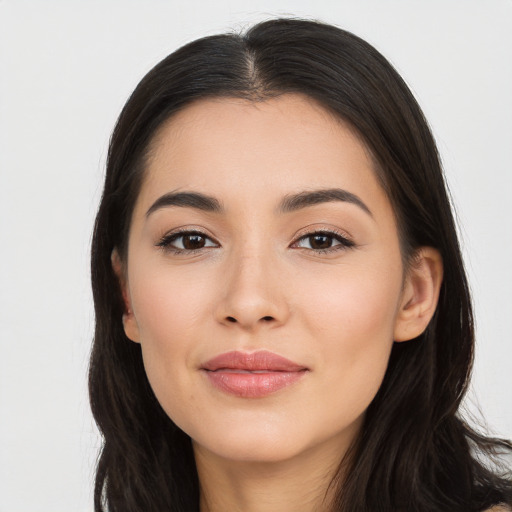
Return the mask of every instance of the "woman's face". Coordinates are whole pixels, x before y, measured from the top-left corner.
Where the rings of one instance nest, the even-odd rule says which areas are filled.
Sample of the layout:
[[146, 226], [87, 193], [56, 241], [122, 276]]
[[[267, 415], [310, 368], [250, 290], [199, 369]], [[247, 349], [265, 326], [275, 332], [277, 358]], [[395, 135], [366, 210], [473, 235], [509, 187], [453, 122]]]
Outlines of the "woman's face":
[[319, 446], [337, 450], [346, 448], [356, 435], [365, 412], [382, 382], [405, 298], [403, 292], [404, 273], [393, 209], [377, 180], [366, 148], [352, 131], [311, 100], [299, 95], [284, 95], [261, 103], [235, 99], [201, 100], [181, 111], [163, 126], [154, 139], [144, 181], [133, 214], [123, 280], [128, 312], [123, 318], [127, 336], [141, 345], [145, 368], [154, 393], [170, 418], [193, 439], [196, 448], [230, 460], [277, 461], [291, 458]]

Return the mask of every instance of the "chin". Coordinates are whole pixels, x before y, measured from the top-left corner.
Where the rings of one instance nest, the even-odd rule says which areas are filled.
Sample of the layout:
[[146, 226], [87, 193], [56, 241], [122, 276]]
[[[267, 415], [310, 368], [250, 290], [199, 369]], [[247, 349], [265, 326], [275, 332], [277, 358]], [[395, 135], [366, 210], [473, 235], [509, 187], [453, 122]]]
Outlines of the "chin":
[[314, 452], [319, 448], [321, 453], [339, 453], [341, 458], [347, 445], [352, 439], [354, 425], [346, 430], [326, 429], [324, 425], [298, 420], [292, 421], [288, 418], [284, 421], [274, 417], [273, 421], [268, 418], [256, 422], [254, 416], [242, 422], [229, 421], [218, 424], [210, 423], [208, 430], [198, 430], [189, 433], [193, 441], [195, 450], [211, 453], [220, 458], [233, 461], [261, 463], [277, 463], [289, 461]]
[[235, 438], [225, 436], [224, 438], [209, 442], [203, 443], [193, 440], [194, 449], [208, 451], [220, 458], [232, 461], [260, 463], [275, 463], [284, 462], [292, 459], [304, 451], [305, 447], [299, 443], [292, 443], [289, 439], [285, 442], [286, 437], [280, 436], [273, 436], [270, 439], [265, 436], [260, 436], [256, 438]]

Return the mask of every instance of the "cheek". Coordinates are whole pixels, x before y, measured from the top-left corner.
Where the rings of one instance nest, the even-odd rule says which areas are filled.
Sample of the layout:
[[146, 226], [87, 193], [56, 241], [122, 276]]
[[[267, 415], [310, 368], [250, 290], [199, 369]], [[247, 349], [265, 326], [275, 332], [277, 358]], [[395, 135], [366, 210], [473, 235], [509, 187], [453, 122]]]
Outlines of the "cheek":
[[138, 274], [131, 282], [132, 304], [141, 334], [141, 339], [143, 343], [159, 345], [163, 348], [176, 345], [173, 341], [177, 337], [181, 338], [182, 343], [188, 339], [190, 334], [203, 319], [207, 305], [210, 300], [208, 283], [204, 276], [191, 274], [187, 276], [184, 270], [179, 276], [164, 269], [160, 272], [154, 271], [148, 271]]
[[193, 388], [190, 384], [190, 376], [196, 363], [195, 352], [198, 326], [205, 326], [205, 315], [209, 308], [210, 298], [208, 292], [209, 288], [201, 278], [188, 278], [173, 279], [169, 272], [152, 272], [148, 271], [133, 277], [131, 284], [132, 304], [139, 330], [142, 353], [147, 376], [159, 401], [169, 414], [169, 409], [182, 408], [176, 401], [177, 397], [193, 400]]
[[398, 268], [380, 272], [367, 269], [356, 269], [352, 267], [336, 272], [327, 273], [323, 276], [312, 276], [308, 283], [304, 283], [307, 293], [296, 294], [300, 309], [305, 312], [304, 317], [310, 324], [310, 328], [325, 336], [329, 340], [341, 339], [347, 342], [352, 339], [357, 339], [358, 343], [353, 342], [356, 349], [362, 342], [370, 345], [380, 339], [388, 339], [392, 337], [394, 324], [400, 297], [401, 275]]
[[372, 272], [347, 272], [340, 273], [339, 278], [324, 283], [318, 282], [309, 286], [310, 294], [301, 298], [301, 310], [310, 312], [303, 317], [307, 323], [306, 329], [310, 332], [317, 333], [318, 346], [323, 355], [318, 363], [331, 389], [340, 391], [343, 396], [345, 412], [349, 406], [356, 415], [363, 412], [378, 391], [386, 370], [393, 341], [393, 334], [398, 302], [400, 297], [401, 274], [396, 272], [378, 275]]

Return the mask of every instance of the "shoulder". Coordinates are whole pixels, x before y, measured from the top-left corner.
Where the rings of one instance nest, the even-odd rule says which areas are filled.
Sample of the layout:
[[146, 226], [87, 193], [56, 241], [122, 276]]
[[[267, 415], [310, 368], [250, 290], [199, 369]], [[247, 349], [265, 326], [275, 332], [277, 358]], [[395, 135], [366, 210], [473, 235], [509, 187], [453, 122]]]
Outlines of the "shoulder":
[[507, 506], [499, 505], [492, 507], [486, 511], [484, 512], [511, 512], [512, 509]]

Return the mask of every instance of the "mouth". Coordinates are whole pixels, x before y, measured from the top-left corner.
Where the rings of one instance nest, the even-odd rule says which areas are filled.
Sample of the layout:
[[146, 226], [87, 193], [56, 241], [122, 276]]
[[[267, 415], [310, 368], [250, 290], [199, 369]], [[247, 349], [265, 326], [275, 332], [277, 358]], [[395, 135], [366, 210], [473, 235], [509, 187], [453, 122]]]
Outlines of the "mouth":
[[310, 369], [269, 351], [260, 351], [252, 353], [233, 351], [215, 357], [204, 364], [201, 369], [206, 375], [213, 386], [219, 390], [232, 395], [245, 398], [260, 398], [274, 393], [299, 381]]

